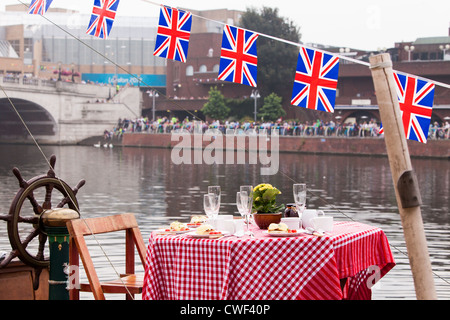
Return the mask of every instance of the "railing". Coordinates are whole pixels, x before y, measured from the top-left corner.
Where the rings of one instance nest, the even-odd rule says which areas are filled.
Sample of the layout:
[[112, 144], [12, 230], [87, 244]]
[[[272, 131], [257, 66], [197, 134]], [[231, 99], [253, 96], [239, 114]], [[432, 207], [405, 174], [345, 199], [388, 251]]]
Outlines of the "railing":
[[[261, 126], [254, 127], [250, 126], [237, 126], [237, 127], [221, 125], [217, 126], [209, 126], [203, 125], [202, 130], [203, 134], [209, 128], [220, 130], [224, 134], [240, 135], [252, 133], [257, 134], [264, 133], [271, 134], [271, 130], [278, 129], [279, 136], [306, 137], [347, 137], [374, 138], [382, 136], [379, 132], [380, 128], [378, 126], [366, 127], [361, 127], [357, 125], [339, 125], [331, 126], [325, 125], [321, 126], [311, 125], [304, 125], [300, 124], [295, 126], [275, 126], [268, 128]], [[194, 131], [194, 126], [190, 123], [185, 124], [179, 123], [173, 124], [169, 123], [159, 124], [141, 120], [133, 120], [125, 123], [113, 129], [110, 134], [120, 136], [125, 132], [157, 134], [169, 134], [175, 131], [179, 131], [183, 129], [191, 133]], [[443, 139], [450, 139], [450, 128], [436, 127], [431, 127], [427, 138], [432, 140]]]
[[7, 83], [31, 86], [39, 86], [52, 87], [56, 87], [56, 81], [48, 80], [46, 79], [32, 78], [13, 76], [8, 75], [6, 76], [0, 76], [0, 82]]
[[15, 83], [19, 84], [19, 79], [21, 78], [12, 76], [5, 76], [7, 77], [2, 77], [4, 83]]

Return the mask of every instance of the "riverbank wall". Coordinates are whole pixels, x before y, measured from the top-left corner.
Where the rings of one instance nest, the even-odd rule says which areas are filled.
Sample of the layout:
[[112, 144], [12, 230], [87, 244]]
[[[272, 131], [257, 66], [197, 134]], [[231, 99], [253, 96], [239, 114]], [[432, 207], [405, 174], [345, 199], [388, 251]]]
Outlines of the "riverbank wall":
[[[353, 137], [320, 137], [278, 136], [278, 146], [279, 152], [283, 152], [313, 154], [334, 154], [347, 155], [370, 156], [388, 156], [384, 139], [379, 137], [375, 138], [367, 137], [363, 138]], [[195, 147], [193, 135], [185, 135], [182, 139], [179, 135], [163, 134], [133, 133], [125, 133], [122, 138], [121, 145], [125, 147], [139, 147], [172, 148], [175, 146], [182, 147], [188, 145]], [[408, 140], [408, 146], [411, 157], [445, 159], [450, 160], [450, 140], [428, 140], [426, 144]], [[213, 146], [222, 145], [224, 150], [231, 149], [240, 149], [238, 146], [238, 136], [228, 136], [224, 135], [220, 136], [223, 142], [219, 142]], [[252, 143], [250, 138], [245, 138], [245, 150], [250, 151], [255, 150], [259, 147]], [[203, 136], [202, 148], [212, 145], [212, 141]], [[271, 140], [269, 135], [268, 139], [264, 139], [264, 146], [267, 142], [267, 150], [271, 151]]]

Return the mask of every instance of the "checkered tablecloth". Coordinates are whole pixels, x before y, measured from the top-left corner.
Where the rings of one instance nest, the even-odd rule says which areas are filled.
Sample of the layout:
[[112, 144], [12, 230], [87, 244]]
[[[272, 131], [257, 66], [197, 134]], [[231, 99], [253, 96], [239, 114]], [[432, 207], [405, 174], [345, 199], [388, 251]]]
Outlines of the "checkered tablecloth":
[[[154, 233], [150, 236], [146, 260], [143, 299], [183, 299], [187, 300], [202, 299], [257, 300], [290, 299], [370, 299], [371, 292], [368, 286], [386, 274], [395, 264], [386, 236], [381, 229], [364, 224], [353, 222], [335, 222], [332, 234], [321, 237], [304, 234], [294, 237], [270, 237], [261, 230], [253, 228], [256, 238], [244, 237], [227, 237], [220, 239], [193, 239], [186, 235], [175, 235], [162, 236]], [[345, 287], [341, 291], [340, 279], [348, 278]]]

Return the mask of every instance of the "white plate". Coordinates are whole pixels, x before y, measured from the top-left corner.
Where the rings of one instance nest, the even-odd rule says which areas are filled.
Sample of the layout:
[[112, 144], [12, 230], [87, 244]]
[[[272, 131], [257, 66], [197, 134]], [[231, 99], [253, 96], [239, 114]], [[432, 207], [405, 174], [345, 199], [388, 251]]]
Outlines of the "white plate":
[[187, 223], [187, 227], [191, 229], [192, 230], [197, 228], [203, 224], [204, 223], [202, 223], [198, 225], [193, 225], [189, 223]]
[[225, 231], [221, 231], [221, 234], [213, 235], [202, 235], [198, 234], [194, 231], [195, 232], [190, 232], [186, 234], [194, 238], [207, 239], [213, 239], [220, 238], [224, 236], [229, 234], [229, 232]]
[[[157, 231], [158, 233], [171, 234], [181, 234], [189, 232], [193, 231], [191, 230], [193, 229], [178, 231], [166, 231], [166, 229], [158, 229]], [[167, 229], [169, 229], [168, 227]]]
[[265, 231], [265, 235], [266, 234], [273, 237], [292, 237], [297, 236], [305, 232], [305, 230], [301, 229], [300, 229], [296, 231], [298, 232], [293, 233], [285, 232], [280, 232], [270, 233], [267, 231]]

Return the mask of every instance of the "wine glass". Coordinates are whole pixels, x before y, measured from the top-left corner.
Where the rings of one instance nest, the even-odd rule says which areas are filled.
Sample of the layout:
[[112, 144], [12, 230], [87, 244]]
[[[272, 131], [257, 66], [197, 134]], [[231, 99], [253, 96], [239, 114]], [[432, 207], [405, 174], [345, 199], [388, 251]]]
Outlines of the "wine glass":
[[296, 205], [297, 211], [299, 215], [301, 222], [302, 216], [302, 214], [305, 208], [306, 204], [306, 184], [294, 184], [293, 187], [294, 200]]
[[253, 188], [250, 184], [245, 186], [241, 186], [240, 189], [240, 198], [243, 211], [246, 218], [247, 229], [246, 234], [251, 235], [249, 236], [254, 236], [252, 232], [249, 231], [249, 218], [251, 214], [252, 210], [253, 200]]

